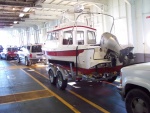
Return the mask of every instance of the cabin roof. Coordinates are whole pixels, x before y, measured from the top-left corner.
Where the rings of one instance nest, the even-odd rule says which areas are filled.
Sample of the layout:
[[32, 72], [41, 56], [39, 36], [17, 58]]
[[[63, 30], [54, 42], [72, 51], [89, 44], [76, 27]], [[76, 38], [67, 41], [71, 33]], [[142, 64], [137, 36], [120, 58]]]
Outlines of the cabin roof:
[[86, 23], [75, 23], [77, 24], [72, 23], [68, 23], [66, 24], [62, 24], [59, 26], [58, 26], [54, 29], [50, 31], [48, 31], [48, 33], [51, 32], [58, 31], [71, 28], [75, 27], [82, 28], [80, 27], [93, 30], [97, 30], [96, 29], [91, 27], [87, 25], [84, 24]]
[[61, 28], [50, 31], [47, 33], [51, 32], [58, 31], [71, 28], [76, 27], [80, 27], [89, 29], [93, 30], [97, 30], [96, 29], [86, 26], [70, 26], [62, 28]]

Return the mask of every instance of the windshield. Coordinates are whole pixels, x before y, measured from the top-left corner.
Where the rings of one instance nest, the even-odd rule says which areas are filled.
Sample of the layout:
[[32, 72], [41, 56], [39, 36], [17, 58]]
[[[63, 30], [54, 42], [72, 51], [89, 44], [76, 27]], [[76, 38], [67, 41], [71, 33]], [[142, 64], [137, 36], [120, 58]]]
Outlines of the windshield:
[[78, 45], [84, 45], [84, 32], [82, 31], [77, 31], [77, 41]]
[[55, 32], [48, 33], [47, 38], [47, 40], [58, 40], [59, 36], [59, 32], [57, 31]]
[[88, 44], [96, 44], [96, 40], [95, 33], [96, 32], [90, 31], [87, 32], [88, 40]]
[[42, 46], [40, 45], [36, 45], [32, 46], [32, 50], [33, 54], [35, 52], [42, 52], [42, 48], [41, 50]]
[[63, 40], [63, 45], [72, 45], [73, 43], [72, 31], [70, 29], [69, 31], [65, 31], [64, 33]]
[[7, 48], [7, 51], [18, 51], [18, 48]]

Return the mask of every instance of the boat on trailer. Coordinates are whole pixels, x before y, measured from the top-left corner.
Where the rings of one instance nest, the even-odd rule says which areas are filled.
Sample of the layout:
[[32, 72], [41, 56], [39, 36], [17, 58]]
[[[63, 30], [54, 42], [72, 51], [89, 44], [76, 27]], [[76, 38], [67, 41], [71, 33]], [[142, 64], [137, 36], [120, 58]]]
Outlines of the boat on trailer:
[[108, 32], [103, 33], [100, 39], [100, 43], [98, 44], [97, 45], [96, 38], [96, 29], [84, 23], [78, 22], [67, 22], [69, 23], [61, 24], [51, 31], [50, 30], [47, 34], [47, 39], [44, 46], [42, 48], [45, 54], [48, 61], [49, 65], [47, 68], [48, 73], [52, 84], [57, 84], [57, 86], [61, 89], [65, 89], [67, 85], [67, 82], [70, 77], [74, 78], [76, 80], [90, 79], [91, 80], [105, 80], [111, 82], [112, 82], [116, 79], [119, 72], [122, 67], [124, 62], [133, 59], [133, 55], [131, 52], [133, 48], [134, 47], [128, 47], [123, 49], [120, 45], [116, 37], [112, 34]]

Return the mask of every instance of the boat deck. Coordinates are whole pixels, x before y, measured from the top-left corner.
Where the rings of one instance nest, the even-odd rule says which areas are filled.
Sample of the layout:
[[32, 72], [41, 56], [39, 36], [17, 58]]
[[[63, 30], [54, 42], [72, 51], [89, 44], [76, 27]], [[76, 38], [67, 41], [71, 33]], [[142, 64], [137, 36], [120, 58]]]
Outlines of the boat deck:
[[116, 86], [118, 83], [116, 80], [113, 84], [105, 82], [90, 82], [85, 81], [79, 82], [69, 82], [67, 88], [63, 91], [57, 88], [53, 85], [51, 85], [48, 79], [48, 75], [45, 69], [46, 67], [45, 65], [39, 64], [34, 65], [28, 67], [23, 64], [17, 64], [17, 61], [13, 60], [9, 61], [4, 60], [0, 60], [0, 113], [126, 113], [124, 102], [122, 101], [121, 97], [118, 92]]

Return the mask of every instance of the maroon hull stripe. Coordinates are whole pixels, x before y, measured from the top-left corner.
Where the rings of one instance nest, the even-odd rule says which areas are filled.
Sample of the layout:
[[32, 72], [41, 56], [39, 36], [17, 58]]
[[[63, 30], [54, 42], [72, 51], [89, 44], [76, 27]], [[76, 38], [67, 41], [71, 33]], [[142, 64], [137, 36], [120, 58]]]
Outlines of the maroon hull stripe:
[[[46, 51], [47, 55], [52, 56], [76, 56], [76, 50], [72, 50], [68, 51]], [[78, 50], [78, 52], [77, 56], [84, 51], [85, 50]]]
[[[105, 73], [117, 72], [121, 72], [120, 71], [123, 66], [121, 65], [114, 67], [105, 67], [99, 68], [98, 67], [97, 72], [102, 74]], [[88, 69], [80, 68], [78, 66], [78, 72], [82, 72], [80, 73], [87, 75], [92, 74], [97, 71], [94, 69], [96, 68], [92, 69]], [[61, 65], [61, 68], [65, 69], [70, 70], [70, 67], [68, 66]], [[76, 67], [73, 67], [73, 71], [75, 72], [76, 71]], [[57, 64], [53, 64], [56, 65], [57, 67]]]

